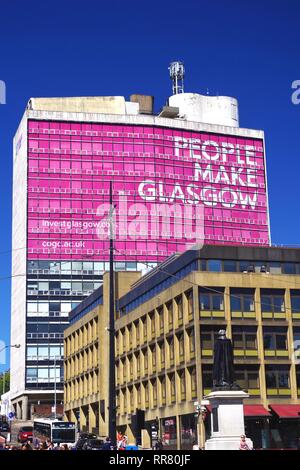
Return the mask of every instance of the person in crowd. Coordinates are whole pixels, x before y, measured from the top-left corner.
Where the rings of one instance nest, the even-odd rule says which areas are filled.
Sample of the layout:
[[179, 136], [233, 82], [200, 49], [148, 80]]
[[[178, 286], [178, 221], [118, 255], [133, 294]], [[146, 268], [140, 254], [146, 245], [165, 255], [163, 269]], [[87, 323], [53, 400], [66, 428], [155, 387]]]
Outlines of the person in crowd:
[[194, 440], [193, 444], [193, 448], [191, 449], [196, 450], [200, 450], [200, 448], [196, 440], [195, 442]]
[[239, 450], [252, 450], [253, 448], [252, 441], [250, 439], [246, 439], [246, 437], [245, 435], [241, 435], [239, 446]]
[[104, 444], [102, 448], [102, 450], [112, 450], [112, 446], [111, 439], [108, 437], [107, 436]]
[[161, 439], [158, 439], [158, 440], [155, 445], [155, 450], [163, 450], [163, 443]]
[[69, 450], [69, 448], [67, 444], [63, 444], [61, 450]]

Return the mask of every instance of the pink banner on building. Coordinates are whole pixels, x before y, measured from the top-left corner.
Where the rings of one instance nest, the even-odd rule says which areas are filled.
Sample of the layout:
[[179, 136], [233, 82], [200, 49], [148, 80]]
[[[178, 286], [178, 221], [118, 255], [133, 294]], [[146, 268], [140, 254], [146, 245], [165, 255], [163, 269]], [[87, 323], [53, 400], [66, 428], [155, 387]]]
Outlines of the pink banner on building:
[[113, 181], [114, 219], [116, 259], [158, 261], [174, 253], [183, 251], [196, 244], [269, 245], [269, 236], [265, 168], [262, 140], [154, 127], [36, 121], [30, 119], [28, 146], [28, 258], [33, 259], [108, 259], [109, 205], [109, 184]]

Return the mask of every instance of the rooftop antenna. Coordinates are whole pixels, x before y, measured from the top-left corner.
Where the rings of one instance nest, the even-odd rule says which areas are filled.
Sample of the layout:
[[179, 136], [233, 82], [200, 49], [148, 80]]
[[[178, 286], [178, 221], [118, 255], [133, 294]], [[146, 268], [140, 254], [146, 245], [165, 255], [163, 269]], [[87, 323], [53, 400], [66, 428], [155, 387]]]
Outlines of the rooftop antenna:
[[183, 62], [179, 61], [173, 61], [175, 62], [171, 62], [169, 67], [170, 77], [172, 81], [172, 89], [173, 95], [179, 94], [180, 93], [184, 93], [184, 79], [185, 71]]

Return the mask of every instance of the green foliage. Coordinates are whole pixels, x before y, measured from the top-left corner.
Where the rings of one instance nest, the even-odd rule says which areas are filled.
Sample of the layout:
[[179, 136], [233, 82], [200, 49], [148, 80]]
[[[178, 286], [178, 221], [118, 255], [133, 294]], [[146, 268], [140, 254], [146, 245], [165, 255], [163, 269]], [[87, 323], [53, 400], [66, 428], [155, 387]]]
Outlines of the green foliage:
[[5, 392], [9, 391], [10, 385], [10, 371], [4, 371], [0, 376], [0, 396], [3, 392], [3, 378], [4, 380]]

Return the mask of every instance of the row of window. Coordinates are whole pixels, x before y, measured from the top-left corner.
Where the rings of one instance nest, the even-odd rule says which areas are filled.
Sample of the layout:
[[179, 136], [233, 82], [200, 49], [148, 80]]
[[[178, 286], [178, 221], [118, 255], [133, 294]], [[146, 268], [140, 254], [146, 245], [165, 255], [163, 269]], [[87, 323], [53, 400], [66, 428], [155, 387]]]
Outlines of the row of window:
[[[257, 350], [258, 346], [257, 341], [257, 327], [248, 327], [232, 326], [232, 340], [234, 349]], [[283, 327], [273, 327], [263, 326], [263, 345], [265, 350], [287, 350], [288, 348], [287, 328]], [[210, 328], [202, 325], [200, 333], [201, 348], [205, 350], [213, 350], [215, 341], [218, 335], [219, 327]], [[300, 348], [300, 327], [293, 327], [293, 350], [298, 351]]]
[[[40, 272], [52, 274], [56, 274], [60, 273], [64, 275], [71, 274], [82, 274], [97, 275], [101, 274], [105, 271], [109, 271], [109, 262], [77, 261], [59, 261], [37, 260], [32, 261], [28, 261], [27, 266], [27, 272], [33, 274], [37, 274]], [[126, 270], [131, 271], [140, 270], [144, 269], [145, 266], [140, 263], [134, 262], [115, 262], [115, 270]]]
[[254, 272], [261, 273], [259, 272], [274, 274], [300, 274], [300, 263], [286, 262], [255, 261], [251, 260], [231, 260], [205, 259], [200, 260], [200, 268], [202, 271], [217, 272]]
[[[260, 301], [261, 311], [267, 313], [281, 313], [286, 311], [285, 300], [285, 291], [282, 289], [260, 289]], [[230, 304], [231, 312], [255, 312], [255, 289], [242, 289], [230, 288]], [[200, 310], [220, 311], [224, 311], [224, 288], [216, 287], [200, 288], [199, 293]], [[292, 313], [300, 313], [300, 290], [290, 290], [290, 300]]]
[[[35, 301], [31, 301], [27, 302], [27, 317], [45, 317], [61, 316], [68, 317], [70, 311], [79, 305], [80, 301], [74, 302], [76, 301], [44, 301], [39, 300]], [[60, 315], [54, 315], [58, 313]]]
[[83, 295], [87, 295], [91, 293], [102, 284], [99, 282], [95, 282], [87, 281], [83, 282], [77, 281], [69, 282], [71, 281], [32, 281], [27, 282], [27, 291], [28, 295], [48, 295], [55, 292], [55, 295], [59, 295], [62, 290], [62, 295], [66, 295], [69, 291], [70, 295], [80, 293]]

